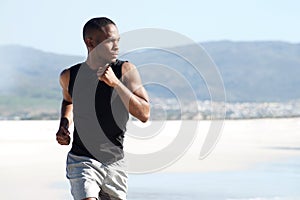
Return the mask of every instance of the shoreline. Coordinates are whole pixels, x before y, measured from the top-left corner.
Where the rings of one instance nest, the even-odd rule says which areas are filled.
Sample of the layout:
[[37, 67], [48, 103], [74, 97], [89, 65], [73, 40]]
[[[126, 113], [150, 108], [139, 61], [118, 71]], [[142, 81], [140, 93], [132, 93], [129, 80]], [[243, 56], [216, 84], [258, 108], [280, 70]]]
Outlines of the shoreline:
[[[300, 148], [298, 147], [300, 143], [300, 118], [287, 118], [279, 119], [273, 118], [269, 119], [228, 120], [224, 120], [220, 136], [214, 148], [208, 156], [203, 159], [199, 159], [200, 150], [207, 135], [212, 121], [199, 121], [197, 131], [193, 140], [183, 156], [179, 157], [174, 163], [161, 171], [221, 171], [242, 169], [253, 166], [256, 163], [300, 155]], [[9, 152], [18, 152], [20, 148], [26, 149], [31, 152], [38, 146], [44, 145], [55, 149], [49, 156], [53, 161], [67, 153], [71, 146], [61, 146], [56, 143], [55, 138], [55, 134], [57, 130], [58, 120], [29, 120], [9, 121], [0, 121], [0, 145], [1, 156], [9, 156]], [[149, 137], [141, 139], [125, 135], [124, 147], [126, 152], [132, 152], [137, 154], [150, 153], [159, 151], [171, 143], [177, 135], [176, 135], [180, 126], [180, 121], [174, 120], [162, 122], [163, 129], [158, 134], [154, 134]], [[154, 125], [158, 121], [152, 121]], [[69, 128], [71, 133], [73, 128]]]
[[[209, 121], [224, 120], [228, 121], [237, 120], [256, 120], [281, 119], [290, 119], [299, 118], [300, 120], [300, 115], [293, 115], [295, 116], [290, 116], [266, 117], [256, 117], [232, 118], [224, 118], [206, 119], [208, 118], [200, 119], [181, 119], [183, 120], [177, 119], [170, 119], [162, 120], [158, 119], [150, 120], [153, 121]], [[9, 119], [1, 118], [0, 117], [0, 122], [5, 121], [57, 121], [60, 119], [49, 118], [51, 119], [13, 119], [7, 118]], [[134, 119], [133, 119], [133, 121], [138, 121]]]

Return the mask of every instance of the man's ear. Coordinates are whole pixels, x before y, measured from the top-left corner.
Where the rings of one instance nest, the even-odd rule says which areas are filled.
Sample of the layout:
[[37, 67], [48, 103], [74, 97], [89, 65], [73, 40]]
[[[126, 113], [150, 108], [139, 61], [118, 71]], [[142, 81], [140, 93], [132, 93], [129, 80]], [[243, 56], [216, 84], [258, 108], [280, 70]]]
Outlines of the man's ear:
[[84, 38], [86, 39], [84, 40], [87, 47], [90, 48], [94, 48], [93, 39], [89, 37], [86, 37], [88, 38]]

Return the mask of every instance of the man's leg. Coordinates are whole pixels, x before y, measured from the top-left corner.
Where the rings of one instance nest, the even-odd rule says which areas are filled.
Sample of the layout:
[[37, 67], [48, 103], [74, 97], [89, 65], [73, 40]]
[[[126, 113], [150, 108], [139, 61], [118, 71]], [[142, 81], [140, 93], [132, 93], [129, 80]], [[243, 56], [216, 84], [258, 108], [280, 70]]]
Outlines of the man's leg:
[[123, 159], [108, 165], [106, 168], [107, 172], [107, 174], [105, 177], [101, 186], [101, 189], [99, 193], [99, 200], [126, 200], [127, 192], [127, 183], [128, 175], [126, 171], [125, 159]]
[[84, 200], [98, 200], [100, 189], [99, 185], [103, 182], [103, 178], [105, 175], [105, 170], [98, 167], [100, 164], [93, 160], [87, 157], [79, 156], [70, 153], [68, 154], [67, 169], [67, 178], [69, 179], [71, 187], [71, 192], [74, 199], [79, 200], [77, 199]]

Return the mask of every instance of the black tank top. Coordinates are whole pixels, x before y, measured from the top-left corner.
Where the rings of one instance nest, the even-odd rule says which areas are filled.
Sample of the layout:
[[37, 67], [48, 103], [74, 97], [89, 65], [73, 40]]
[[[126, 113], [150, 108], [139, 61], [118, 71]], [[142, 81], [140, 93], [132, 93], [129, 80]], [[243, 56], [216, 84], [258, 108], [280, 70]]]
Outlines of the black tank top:
[[[70, 72], [70, 78], [68, 90], [73, 100], [74, 124], [73, 140], [72, 145], [71, 152], [76, 155], [89, 157], [97, 160], [103, 163], [112, 163], [124, 157], [123, 148], [123, 141], [127, 123], [129, 116], [128, 112], [119, 96], [114, 92], [113, 88], [109, 86], [102, 81], [98, 81], [96, 74], [96, 71], [91, 70], [86, 63], [80, 63], [69, 68]], [[76, 109], [77, 109], [75, 101], [76, 101], [74, 92], [78, 93], [79, 98], [84, 98], [88, 96], [87, 91], [94, 87], [95, 89], [94, 96], [89, 100], [93, 101], [96, 114], [93, 115], [93, 111], [87, 111], [83, 108], [83, 113], [77, 114]], [[102, 137], [97, 133], [92, 135], [88, 135], [95, 130], [89, 130], [89, 127], [80, 130], [79, 121], [86, 120], [89, 122], [88, 118], [92, 118], [97, 117], [97, 122], [103, 131], [106, 137]], [[119, 80], [122, 76], [122, 65], [125, 61], [118, 60], [110, 66]], [[87, 74], [84, 80], [84, 84], [79, 85], [77, 77], [79, 70], [81, 76], [81, 69]], [[76, 89], [75, 91], [74, 87], [75, 81], [77, 81]]]

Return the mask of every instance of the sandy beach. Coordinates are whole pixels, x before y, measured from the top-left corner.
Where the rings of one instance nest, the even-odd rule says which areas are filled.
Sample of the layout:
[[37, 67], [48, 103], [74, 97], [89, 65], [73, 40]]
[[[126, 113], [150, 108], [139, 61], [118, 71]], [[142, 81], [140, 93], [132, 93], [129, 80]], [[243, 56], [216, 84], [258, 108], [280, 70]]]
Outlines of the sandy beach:
[[[69, 150], [70, 146], [61, 146], [56, 143], [55, 139], [55, 135], [59, 121], [0, 121], [0, 166], [1, 180], [0, 185], [1, 199], [40, 199], [41, 195], [45, 199], [71, 199], [68, 183], [65, 177], [65, 163], [66, 155]], [[300, 118], [292, 118], [288, 119], [266, 119], [244, 120], [225, 120], [221, 136], [215, 148], [208, 157], [202, 160], [199, 159], [199, 153], [208, 129], [210, 125], [211, 121], [201, 121], [197, 131], [197, 136], [188, 151], [177, 162], [161, 171], [160, 173], [168, 173], [173, 172], [184, 173], [191, 172], [196, 173], [236, 171], [237, 170], [249, 170], [259, 164], [278, 161], [283, 162], [294, 157], [300, 157]], [[138, 143], [136, 139], [128, 137], [125, 143], [125, 150], [131, 152], [144, 153], [155, 151], [163, 146], [168, 144], [175, 136], [179, 121], [168, 121], [165, 125], [165, 131], [160, 135], [155, 136], [147, 140], [143, 140]]]

